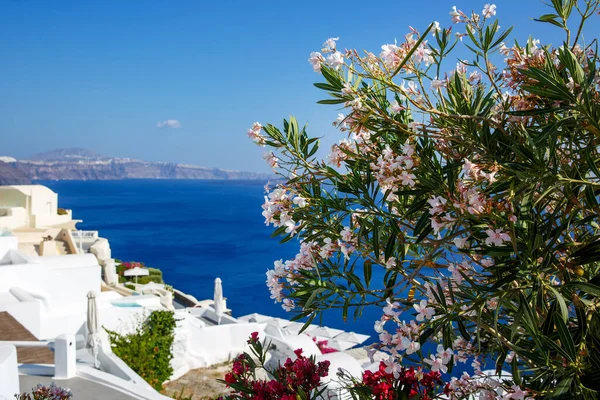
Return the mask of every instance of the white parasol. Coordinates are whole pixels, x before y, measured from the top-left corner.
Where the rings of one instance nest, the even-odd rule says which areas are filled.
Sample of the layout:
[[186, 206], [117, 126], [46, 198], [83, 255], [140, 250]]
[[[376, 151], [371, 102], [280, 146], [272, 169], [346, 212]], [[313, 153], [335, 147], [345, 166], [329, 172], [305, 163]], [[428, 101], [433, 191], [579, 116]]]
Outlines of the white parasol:
[[149, 274], [149, 270], [144, 268], [136, 267], [135, 268], [129, 269], [124, 272], [124, 276], [135, 276], [135, 281], [137, 285], [137, 277], [140, 276], [148, 276]]
[[320, 326], [319, 327], [312, 329], [306, 331], [309, 335], [324, 338], [330, 339], [344, 332], [343, 330], [326, 327]]
[[87, 315], [87, 328], [88, 334], [86, 346], [90, 348], [94, 357], [94, 367], [99, 368], [100, 364], [97, 359], [98, 355], [98, 350], [100, 343], [100, 338], [98, 324], [98, 316], [96, 300], [96, 294], [94, 291], [90, 291], [87, 295], [88, 300]]
[[214, 298], [214, 305], [213, 305], [217, 319], [218, 326], [220, 324], [221, 320], [224, 313], [224, 307], [225, 309], [224, 303], [222, 286], [222, 282], [220, 278], [216, 278], [215, 280], [214, 295], [213, 300]]
[[333, 339], [342, 341], [351, 342], [355, 344], [360, 344], [367, 340], [371, 336], [361, 334], [357, 334], [353, 332], [344, 332], [334, 337], [336, 338]]

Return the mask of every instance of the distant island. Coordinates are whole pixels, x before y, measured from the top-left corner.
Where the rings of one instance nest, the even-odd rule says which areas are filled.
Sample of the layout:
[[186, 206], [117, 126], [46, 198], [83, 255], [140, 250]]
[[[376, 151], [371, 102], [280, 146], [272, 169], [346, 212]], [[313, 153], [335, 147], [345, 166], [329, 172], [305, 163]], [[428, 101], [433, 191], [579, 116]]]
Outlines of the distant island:
[[201, 166], [176, 163], [160, 162], [151, 162], [127, 158], [115, 158], [101, 155], [87, 149], [77, 148], [67, 148], [54, 150], [33, 155], [29, 160], [18, 160], [12, 157], [0, 156], [0, 185], [25, 184], [38, 180], [113, 180], [136, 179], [191, 179], [214, 180], [265, 180], [274, 178], [272, 174], [226, 170]]

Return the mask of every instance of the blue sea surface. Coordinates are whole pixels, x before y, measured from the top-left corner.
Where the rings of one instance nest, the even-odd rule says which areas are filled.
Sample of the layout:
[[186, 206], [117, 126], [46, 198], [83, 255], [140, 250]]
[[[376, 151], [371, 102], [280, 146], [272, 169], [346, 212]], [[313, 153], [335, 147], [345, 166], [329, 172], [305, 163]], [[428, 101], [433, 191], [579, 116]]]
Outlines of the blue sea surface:
[[[264, 200], [264, 182], [252, 181], [145, 180], [125, 180], [121, 181], [40, 181], [59, 194], [59, 207], [73, 210], [73, 218], [84, 220], [77, 227], [83, 230], [98, 230], [100, 236], [109, 239], [113, 257], [126, 261], [139, 261], [162, 270], [167, 283], [200, 299], [212, 298], [215, 277], [223, 279], [223, 291], [234, 317], [255, 312], [288, 319], [293, 316], [271, 300], [266, 284], [265, 272], [272, 267], [275, 260], [293, 258], [298, 251], [299, 243], [294, 240], [280, 245], [278, 238], [270, 238], [273, 228], [265, 226], [261, 206]], [[373, 322], [381, 316], [381, 309], [377, 307], [366, 308], [361, 318], [344, 323], [340, 310], [329, 310], [325, 315], [323, 325], [370, 335], [374, 338]]]

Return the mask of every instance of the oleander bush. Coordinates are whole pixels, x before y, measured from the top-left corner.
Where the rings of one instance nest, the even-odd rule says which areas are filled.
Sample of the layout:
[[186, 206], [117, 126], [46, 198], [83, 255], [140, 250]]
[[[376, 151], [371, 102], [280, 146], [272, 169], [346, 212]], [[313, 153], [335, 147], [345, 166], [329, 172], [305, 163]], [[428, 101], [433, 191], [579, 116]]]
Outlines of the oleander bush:
[[[224, 380], [219, 380], [232, 389], [232, 393], [224, 397], [220, 397], [219, 400], [251, 399], [270, 400], [312, 400], [321, 399], [326, 390], [321, 383], [321, 378], [328, 377], [330, 361], [324, 361], [316, 362], [314, 357], [307, 357], [302, 354], [302, 349], [295, 350], [296, 359], [287, 358], [285, 363], [275, 368], [265, 367], [269, 345], [264, 345], [258, 339], [258, 332], [253, 332], [248, 341], [251, 353], [243, 353], [234, 360], [231, 370], [226, 374]], [[257, 371], [262, 369], [267, 372], [270, 380], [257, 378]]]
[[[283, 180], [266, 195], [262, 215], [284, 242], [297, 238], [301, 248], [295, 259], [277, 261], [266, 277], [273, 298], [308, 323], [325, 310], [339, 309], [344, 319], [359, 317], [365, 306], [381, 306], [382, 318], [374, 323], [380, 341], [372, 348], [390, 353], [381, 376], [371, 378], [355, 395], [361, 398], [407, 398], [400, 380], [413, 367], [418, 384], [431, 372], [449, 381], [447, 393], [450, 398], [467, 398], [474, 393], [485, 398], [519, 399], [528, 398], [598, 399], [600, 388], [600, 105], [597, 38], [588, 34], [587, 23], [598, 15], [599, 0], [550, 0], [550, 11], [536, 20], [562, 33], [562, 42], [551, 45], [537, 38], [511, 38], [511, 29], [498, 23], [495, 4], [486, 4], [481, 12], [466, 13], [453, 7], [450, 14], [454, 26], [434, 22], [421, 32], [411, 27], [401, 42], [383, 45], [380, 54], [337, 49], [338, 38], [327, 39], [321, 51], [311, 53], [309, 61], [323, 80], [314, 85], [328, 95], [320, 103], [342, 108], [334, 124], [346, 136], [332, 148], [327, 161], [318, 158], [319, 138], [310, 136], [293, 116], [280, 127], [255, 123], [247, 134], [258, 144], [269, 148], [264, 157]], [[390, 384], [389, 397], [377, 397], [373, 386], [384, 381]], [[493, 370], [496, 379], [486, 379], [485, 369]], [[457, 364], [465, 373], [451, 377]]]
[[162, 390], [162, 384], [172, 375], [173, 371], [170, 362], [173, 357], [172, 352], [176, 322], [173, 312], [159, 310], [151, 312], [147, 319], [138, 325], [132, 333], [122, 334], [113, 331], [107, 330], [113, 352], [127, 364], [133, 370], [158, 391]]

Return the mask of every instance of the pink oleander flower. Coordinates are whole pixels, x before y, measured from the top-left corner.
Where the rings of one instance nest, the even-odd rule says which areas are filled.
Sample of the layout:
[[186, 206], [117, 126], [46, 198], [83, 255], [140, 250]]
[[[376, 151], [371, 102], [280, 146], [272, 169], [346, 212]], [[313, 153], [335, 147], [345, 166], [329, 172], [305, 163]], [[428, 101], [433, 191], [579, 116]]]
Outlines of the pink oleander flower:
[[436, 78], [437, 79], [432, 80], [431, 83], [431, 89], [434, 90], [441, 89], [446, 87], [447, 83], [445, 80], [440, 80]]
[[398, 379], [402, 370], [402, 366], [399, 364], [394, 356], [390, 356], [388, 359], [383, 361], [385, 363], [386, 369], [385, 367], [385, 372], [389, 374], [393, 374], [394, 378]]
[[382, 51], [380, 54], [380, 58], [381, 58], [384, 64], [388, 69], [392, 69], [401, 62], [401, 58], [399, 54], [400, 47], [395, 44], [387, 44], [382, 46], [381, 45]]
[[435, 61], [433, 57], [431, 56], [432, 52], [427, 46], [427, 41], [423, 41], [419, 46], [413, 55], [417, 63], [424, 62], [426, 66], [430, 66], [429, 65], [434, 63]]
[[453, 6], [452, 9], [453, 10], [449, 13], [452, 18], [452, 22], [454, 23], [458, 23], [461, 22], [461, 18], [462, 14], [463, 13], [458, 10], [457, 10], [456, 6]]
[[344, 65], [344, 59], [343, 54], [337, 51], [327, 56], [326, 61], [329, 67], [330, 67], [337, 70], [338, 69], [343, 65]]
[[264, 147], [266, 142], [266, 138], [261, 134], [261, 129], [262, 131], [263, 127], [259, 122], [255, 122], [252, 127], [252, 128], [247, 131], [247, 136], [251, 139], [257, 144]]
[[342, 131], [343, 131], [347, 130], [348, 126], [347, 122], [346, 121], [346, 117], [344, 114], [340, 113], [338, 113], [338, 116], [333, 124], [333, 125], [338, 127]]
[[498, 246], [502, 246], [505, 241], [511, 241], [510, 236], [506, 233], [505, 233], [500, 229], [493, 230], [488, 228], [485, 232], [489, 237], [485, 239], [486, 245], [491, 246], [491, 245]]
[[416, 320], [420, 322], [425, 320], [430, 319], [435, 315], [435, 309], [431, 307], [428, 307], [428, 303], [427, 300], [421, 300], [419, 304], [414, 304], [413, 306], [414, 308], [417, 312]]
[[288, 298], [287, 298], [283, 300], [282, 307], [284, 310], [288, 312], [295, 308], [295, 304], [293, 300]]
[[415, 181], [413, 180], [417, 177], [415, 175], [406, 171], [402, 171], [400, 176], [399, 178], [403, 186], [407, 186], [414, 187], [415, 185]]
[[335, 37], [337, 38], [329, 38], [324, 42], [322, 51], [325, 53], [328, 52], [335, 52], [336, 50], [336, 41], [340, 40], [339, 39], [339, 37]]
[[345, 95], [350, 95], [354, 93], [355, 91], [353, 87], [350, 82], [345, 82], [341, 91], [342, 94]]
[[395, 268], [397, 264], [396, 265], [396, 260], [394, 257], [390, 257], [385, 263], [384, 265], [386, 269], [391, 269]]
[[424, 362], [430, 365], [431, 365], [431, 370], [435, 372], [439, 371], [443, 373], [446, 373], [448, 369], [446, 365], [444, 365], [442, 358], [438, 357], [437, 357], [433, 354], [431, 354], [430, 358], [426, 358], [425, 357]]
[[393, 311], [401, 305], [397, 302], [390, 302], [390, 298], [386, 299], [386, 305], [383, 309], [384, 315], [391, 318], [398, 318], [400, 314], [401, 313], [397, 311]]
[[465, 158], [462, 170], [462, 172], [466, 175], [464, 176], [476, 178], [478, 174], [480, 169], [476, 164]]
[[396, 101], [394, 101], [390, 106], [390, 110], [395, 113], [399, 113], [406, 109], [407, 108], [402, 105], [401, 105]]
[[342, 240], [346, 241], [347, 242], [354, 242], [355, 240], [353, 231], [348, 227], [344, 227], [340, 233]]
[[292, 202], [301, 208], [306, 207], [307, 203], [306, 199], [301, 196], [295, 196]]
[[313, 69], [316, 73], [321, 71], [321, 67], [323, 63], [325, 60], [321, 53], [317, 52], [311, 52], [308, 60], [311, 65], [312, 65]]
[[447, 202], [448, 201], [440, 196], [434, 196], [427, 201], [431, 207], [429, 211], [430, 215], [436, 215], [444, 211], [444, 206], [445, 206]]
[[384, 330], [384, 326], [387, 321], [387, 319], [383, 320], [377, 320], [374, 325], [374, 328], [375, 332], [380, 333], [382, 333]]
[[458, 249], [462, 249], [466, 247], [467, 247], [468, 237], [466, 238], [455, 238], [454, 237], [453, 242]]
[[441, 358], [443, 364], [448, 364], [454, 354], [453, 350], [450, 348], [444, 349], [443, 345], [439, 344], [437, 347], [437, 357]]
[[485, 4], [483, 11], [482, 9], [482, 14], [484, 18], [488, 19], [496, 15], [496, 5], [494, 4]]
[[430, 219], [432, 229], [433, 227], [434, 234], [438, 235], [438, 238], [440, 235], [440, 231], [446, 227], [446, 223], [440, 221], [436, 218], [434, 217], [431, 217]]
[[478, 71], [474, 71], [469, 75], [468, 80], [472, 83], [473, 83], [481, 81], [482, 77], [482, 74]]
[[512, 388], [512, 392], [508, 392], [503, 395], [502, 400], [525, 400], [528, 393], [526, 390], [522, 390], [518, 385], [512, 385], [511, 390]]
[[480, 264], [485, 267], [490, 267], [496, 264], [494, 262], [492, 259], [489, 258], [485, 258], [480, 261]]
[[404, 349], [405, 349], [406, 355], [409, 355], [414, 353], [420, 350], [420, 343], [417, 341], [413, 341], [407, 337], [403, 337], [401, 340], [401, 344]]
[[274, 168], [278, 167], [278, 162], [279, 160], [272, 151], [267, 152], [263, 153], [263, 158], [267, 163], [270, 167], [274, 169]]

